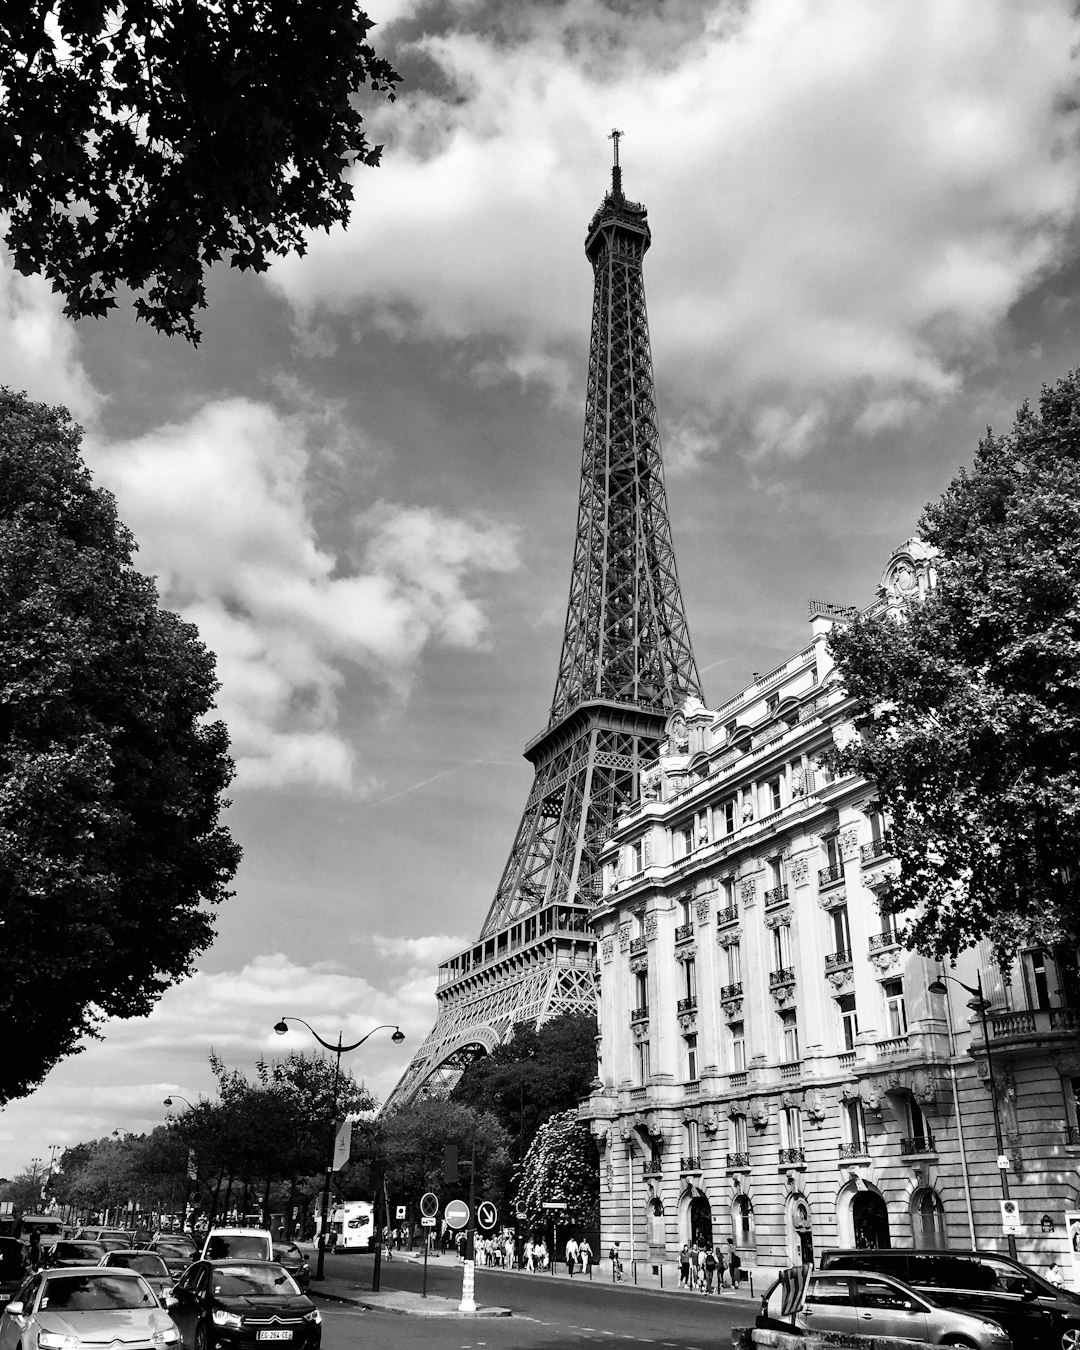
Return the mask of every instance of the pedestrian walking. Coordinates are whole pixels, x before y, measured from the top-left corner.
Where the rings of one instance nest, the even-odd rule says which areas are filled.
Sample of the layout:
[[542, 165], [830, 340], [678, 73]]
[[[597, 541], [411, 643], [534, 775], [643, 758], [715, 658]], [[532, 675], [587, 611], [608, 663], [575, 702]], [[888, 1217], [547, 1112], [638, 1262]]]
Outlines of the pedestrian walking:
[[691, 1259], [690, 1247], [688, 1243], [683, 1243], [680, 1253], [680, 1288], [690, 1288], [690, 1257]]
[[732, 1285], [733, 1289], [738, 1289], [741, 1278], [741, 1260], [733, 1244], [729, 1242], [729, 1256], [728, 1260], [730, 1271]]
[[715, 1250], [718, 1265], [717, 1268], [717, 1292], [719, 1293], [725, 1286], [727, 1278], [727, 1263], [725, 1255], [718, 1246]]
[[531, 1238], [526, 1238], [523, 1249], [523, 1259], [524, 1269], [530, 1273], [534, 1271], [534, 1244]]
[[579, 1249], [578, 1244], [575, 1238], [572, 1235], [567, 1241], [565, 1247], [565, 1258], [568, 1275], [572, 1278], [577, 1261]]
[[591, 1246], [586, 1238], [581, 1241], [579, 1245], [579, 1258], [584, 1275], [590, 1275], [593, 1261], [593, 1255]]
[[711, 1243], [704, 1250], [705, 1288], [705, 1294], [712, 1294], [718, 1266], [715, 1250]]
[[613, 1277], [616, 1282], [621, 1282], [623, 1278], [623, 1269], [620, 1251], [619, 1250], [620, 1243], [616, 1240], [609, 1252], [609, 1258], [612, 1265]]

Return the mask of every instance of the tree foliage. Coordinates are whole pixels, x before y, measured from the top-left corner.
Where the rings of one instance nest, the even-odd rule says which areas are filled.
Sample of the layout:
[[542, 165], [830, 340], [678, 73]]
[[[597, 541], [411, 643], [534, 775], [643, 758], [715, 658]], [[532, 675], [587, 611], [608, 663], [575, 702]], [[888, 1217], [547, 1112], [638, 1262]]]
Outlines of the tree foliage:
[[1038, 410], [1024, 404], [1007, 434], [982, 439], [971, 471], [961, 470], [940, 500], [927, 507], [919, 526], [921, 538], [936, 549], [937, 586], [924, 601], [908, 603], [897, 622], [885, 616], [861, 618], [832, 636], [831, 645], [848, 690], [858, 702], [860, 737], [840, 754], [841, 765], [873, 782], [891, 819], [890, 836], [900, 869], [886, 897], [890, 908], [907, 916], [910, 944], [938, 955], [953, 954], [979, 939], [990, 938], [1002, 959], [1023, 944], [1051, 945], [1080, 938], [1080, 900], [1076, 871], [1080, 850], [1080, 374], [1075, 372], [1043, 391]]
[[588, 1013], [565, 1013], [536, 1028], [528, 1022], [515, 1025], [511, 1039], [468, 1067], [452, 1093], [454, 1100], [478, 1104], [492, 1113], [515, 1142], [515, 1149], [523, 1158], [541, 1124], [554, 1114], [571, 1108], [588, 1095], [597, 1071], [596, 1054], [597, 1021]]
[[537, 1228], [545, 1224], [549, 1216], [543, 1208], [545, 1202], [565, 1201], [567, 1209], [559, 1212], [559, 1222], [590, 1231], [599, 1228], [599, 1164], [597, 1147], [587, 1126], [578, 1119], [576, 1110], [568, 1110], [552, 1116], [540, 1127], [526, 1157], [517, 1192], [517, 1205], [525, 1214], [525, 1225]]
[[[380, 1118], [380, 1158], [387, 1187], [394, 1194], [415, 1198], [430, 1189], [447, 1198], [468, 1193], [468, 1165], [475, 1154], [476, 1166], [476, 1195], [483, 1198], [502, 1197], [509, 1175], [509, 1137], [493, 1113], [479, 1106], [439, 1097], [420, 1099]], [[444, 1146], [456, 1144], [462, 1165], [458, 1190], [448, 1189], [443, 1179]]]
[[343, 173], [351, 164], [377, 165], [382, 147], [368, 144], [356, 95], [365, 87], [391, 98], [399, 76], [366, 40], [373, 21], [351, 0], [245, 0], [241, 3], [201, 3], [185, 0], [28, 0], [0, 12], [0, 211], [9, 213], [7, 241], [19, 272], [45, 275], [64, 296], [69, 317], [99, 316], [115, 305], [119, 286], [133, 289], [137, 314], [160, 330], [198, 340], [193, 314], [205, 304], [204, 272], [223, 257], [239, 268], [263, 271], [273, 257], [305, 250], [304, 231], [347, 223], [353, 192]]
[[213, 659], [192, 627], [158, 606], [154, 583], [132, 566], [133, 536], [118, 520], [112, 495], [94, 486], [78, 452], [80, 434], [66, 414], [0, 388], [0, 918], [4, 933], [5, 978], [0, 989], [0, 1014], [9, 1031], [0, 1080], [0, 1103], [25, 1094], [106, 1017], [145, 1016], [163, 990], [191, 972], [192, 959], [213, 940], [209, 908], [224, 899], [241, 853], [218, 818], [233, 771], [224, 724], [207, 721], [217, 688]]

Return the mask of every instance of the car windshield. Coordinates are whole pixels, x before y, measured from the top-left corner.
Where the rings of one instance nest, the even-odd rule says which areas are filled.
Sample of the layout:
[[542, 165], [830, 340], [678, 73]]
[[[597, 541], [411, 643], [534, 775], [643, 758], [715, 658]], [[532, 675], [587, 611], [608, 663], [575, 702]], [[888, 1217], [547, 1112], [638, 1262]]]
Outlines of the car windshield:
[[207, 1255], [209, 1259], [224, 1259], [229, 1258], [245, 1260], [265, 1258], [267, 1251], [267, 1242], [258, 1236], [242, 1235], [214, 1235], [209, 1241]]
[[155, 1246], [156, 1252], [163, 1258], [167, 1260], [172, 1259], [178, 1259], [189, 1260], [191, 1255], [190, 1249], [169, 1244], [160, 1243]]
[[103, 1271], [101, 1273], [60, 1276], [48, 1279], [44, 1286], [39, 1308], [74, 1312], [139, 1309], [157, 1306], [153, 1294], [140, 1277]]
[[233, 1298], [257, 1295], [288, 1295], [299, 1294], [299, 1288], [280, 1265], [269, 1263], [247, 1266], [231, 1266], [214, 1271], [214, 1294], [219, 1297]]
[[167, 1268], [159, 1254], [144, 1252], [116, 1252], [110, 1254], [108, 1258], [108, 1266], [113, 1267], [119, 1267], [134, 1270], [143, 1275], [156, 1276], [168, 1275]]
[[100, 1244], [68, 1241], [61, 1241], [54, 1245], [54, 1258], [58, 1259], [79, 1261], [88, 1264], [95, 1264], [100, 1261], [103, 1254], [103, 1249]]

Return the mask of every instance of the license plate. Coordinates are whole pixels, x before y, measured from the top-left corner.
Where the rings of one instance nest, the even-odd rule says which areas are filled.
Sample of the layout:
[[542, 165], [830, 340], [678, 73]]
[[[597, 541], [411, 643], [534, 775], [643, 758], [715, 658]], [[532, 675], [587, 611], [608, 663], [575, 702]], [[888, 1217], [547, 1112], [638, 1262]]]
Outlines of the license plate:
[[292, 1336], [291, 1330], [258, 1330], [256, 1339], [260, 1341], [279, 1341], [290, 1340]]

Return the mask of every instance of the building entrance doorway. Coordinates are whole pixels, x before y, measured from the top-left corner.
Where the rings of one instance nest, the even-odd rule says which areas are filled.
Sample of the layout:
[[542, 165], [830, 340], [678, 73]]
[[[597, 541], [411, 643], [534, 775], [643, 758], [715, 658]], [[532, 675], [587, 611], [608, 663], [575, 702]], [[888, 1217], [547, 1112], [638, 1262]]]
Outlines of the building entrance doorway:
[[851, 1214], [855, 1248], [891, 1248], [890, 1228], [887, 1207], [881, 1195], [874, 1191], [865, 1190], [857, 1193], [852, 1199]]
[[791, 1229], [791, 1240], [789, 1245], [794, 1263], [801, 1265], [814, 1265], [813, 1227], [809, 1205], [805, 1197], [800, 1195], [793, 1198], [789, 1208], [789, 1217]]
[[714, 1243], [711, 1207], [708, 1197], [701, 1195], [695, 1195], [691, 1202], [689, 1213], [690, 1221], [690, 1240], [705, 1246], [710, 1246]]

